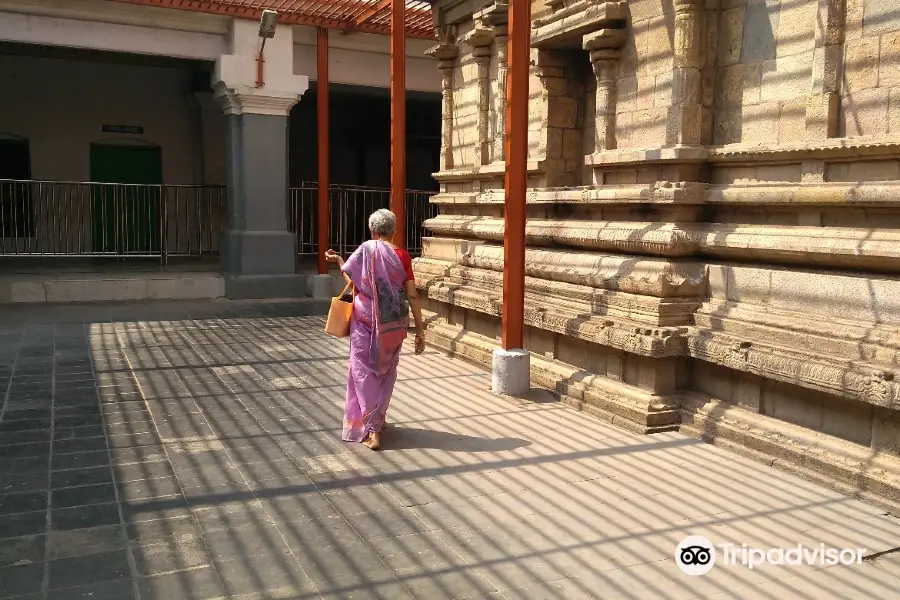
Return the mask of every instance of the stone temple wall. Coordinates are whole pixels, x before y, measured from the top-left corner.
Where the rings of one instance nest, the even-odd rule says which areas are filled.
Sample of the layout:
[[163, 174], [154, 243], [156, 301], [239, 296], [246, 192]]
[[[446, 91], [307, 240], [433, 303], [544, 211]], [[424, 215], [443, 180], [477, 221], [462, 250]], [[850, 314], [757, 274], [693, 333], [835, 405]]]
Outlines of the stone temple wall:
[[[530, 79], [526, 315], [533, 384], [556, 391], [561, 400], [622, 427], [646, 433], [679, 429], [890, 506], [900, 502], [900, 0], [537, 0], [533, 2], [532, 63]], [[425, 225], [431, 232], [414, 272], [426, 299], [429, 341], [454, 354], [487, 365], [500, 336], [503, 258], [503, 145], [508, 9], [502, 0], [436, 0], [435, 11], [440, 41], [430, 52], [443, 76], [444, 96], [441, 192], [431, 200], [442, 210]]]

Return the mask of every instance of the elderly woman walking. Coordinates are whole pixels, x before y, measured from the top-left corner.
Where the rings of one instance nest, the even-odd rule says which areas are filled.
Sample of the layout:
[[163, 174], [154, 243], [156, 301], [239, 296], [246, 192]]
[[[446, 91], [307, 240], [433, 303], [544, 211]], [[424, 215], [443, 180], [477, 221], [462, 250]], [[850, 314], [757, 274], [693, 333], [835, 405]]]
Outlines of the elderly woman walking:
[[380, 438], [396, 380], [401, 348], [407, 334], [409, 310], [413, 313], [416, 330], [415, 352], [420, 355], [424, 349], [423, 322], [409, 254], [391, 243], [396, 229], [396, 216], [390, 211], [382, 208], [371, 215], [368, 222], [372, 240], [365, 242], [345, 261], [331, 249], [325, 257], [340, 266], [345, 278], [356, 290], [350, 326], [350, 358], [342, 436], [343, 441], [361, 442], [372, 450], [380, 449]]

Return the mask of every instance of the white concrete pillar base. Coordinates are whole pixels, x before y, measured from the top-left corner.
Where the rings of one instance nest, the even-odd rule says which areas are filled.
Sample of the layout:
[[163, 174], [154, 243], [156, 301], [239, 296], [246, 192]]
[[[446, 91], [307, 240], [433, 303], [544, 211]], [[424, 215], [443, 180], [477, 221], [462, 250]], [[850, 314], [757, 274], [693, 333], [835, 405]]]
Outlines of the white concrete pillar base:
[[323, 275], [308, 276], [308, 290], [310, 290], [311, 297], [315, 299], [328, 299], [333, 297], [335, 293], [334, 291], [335, 285], [333, 276], [329, 274]]
[[530, 391], [530, 355], [527, 350], [519, 349], [506, 350], [498, 349], [493, 352], [492, 367], [492, 390], [494, 394], [512, 396], [521, 396]]

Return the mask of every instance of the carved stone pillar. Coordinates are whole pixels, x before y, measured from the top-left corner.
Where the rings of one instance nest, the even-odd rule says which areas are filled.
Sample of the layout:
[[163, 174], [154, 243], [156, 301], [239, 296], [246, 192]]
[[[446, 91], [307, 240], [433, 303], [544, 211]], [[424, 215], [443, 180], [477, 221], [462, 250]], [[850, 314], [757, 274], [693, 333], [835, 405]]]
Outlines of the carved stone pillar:
[[463, 41], [472, 48], [472, 55], [477, 67], [477, 141], [475, 149], [475, 165], [485, 165], [490, 163], [490, 145], [489, 132], [490, 110], [490, 89], [491, 85], [489, 75], [491, 55], [491, 46], [493, 42], [493, 32], [489, 29], [476, 27]]
[[505, 161], [506, 107], [507, 90], [506, 86], [508, 63], [508, 3], [504, 0], [496, 0], [491, 6], [474, 14], [475, 21], [492, 31], [497, 57], [497, 73], [494, 84], [495, 112], [493, 116], [495, 128], [492, 140], [491, 161], [496, 162]]
[[575, 123], [563, 123], [569, 120], [569, 113], [574, 121], [574, 113], [563, 103], [569, 103], [569, 97], [561, 93], [567, 90], [563, 66], [555, 52], [538, 51], [536, 59], [532, 59], [531, 74], [539, 79], [540, 107], [536, 115], [541, 123], [537, 142], [536, 155], [542, 157], [545, 166], [548, 188], [564, 184], [563, 176], [565, 169], [565, 161], [563, 155], [563, 146], [564, 126]]
[[612, 150], [616, 148], [616, 97], [615, 69], [618, 52], [606, 50], [591, 52], [591, 60], [596, 79], [595, 124], [595, 151]]
[[442, 124], [441, 128], [442, 138], [440, 153], [441, 170], [448, 170], [454, 168], [452, 139], [453, 135], [453, 121], [454, 107], [453, 92], [455, 63], [454, 59], [439, 62], [442, 78]]
[[616, 62], [621, 54], [620, 49], [626, 41], [626, 31], [613, 29], [605, 29], [585, 36], [583, 40], [583, 48], [589, 52], [596, 80], [595, 123], [595, 152], [616, 149]]
[[673, 96], [668, 121], [667, 143], [671, 145], [698, 145], [702, 143], [702, 121], [703, 117], [702, 96], [702, 78], [701, 71], [704, 59], [704, 0], [675, 0], [674, 68], [673, 73]]
[[494, 34], [496, 42], [498, 62], [495, 103], [497, 109], [495, 117], [496, 127], [494, 142], [493, 161], [505, 161], [506, 119], [507, 89], [508, 49], [508, 27], [504, 25], [494, 28]]
[[440, 153], [440, 170], [449, 170], [453, 168], [452, 142], [454, 103], [453, 99], [454, 75], [459, 49], [454, 43], [443, 43], [426, 50], [426, 55], [437, 60], [442, 77], [442, 137]]
[[815, 46], [812, 79], [812, 92], [807, 102], [806, 115], [806, 127], [807, 139], [818, 140], [834, 137], [838, 134], [838, 116], [840, 100], [840, 71], [843, 58], [846, 14], [846, 0], [818, 0], [818, 16], [816, 22]]

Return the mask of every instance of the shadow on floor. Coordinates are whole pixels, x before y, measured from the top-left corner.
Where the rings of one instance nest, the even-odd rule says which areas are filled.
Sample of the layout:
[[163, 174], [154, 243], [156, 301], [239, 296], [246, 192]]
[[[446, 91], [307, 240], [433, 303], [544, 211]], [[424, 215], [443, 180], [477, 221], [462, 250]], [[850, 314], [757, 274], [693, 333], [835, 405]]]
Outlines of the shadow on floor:
[[508, 451], [529, 446], [531, 442], [523, 439], [506, 437], [500, 438], [488, 438], [417, 428], [393, 425], [383, 432], [382, 450], [433, 449], [451, 452], [467, 452], [471, 453]]

